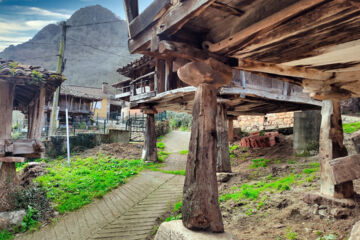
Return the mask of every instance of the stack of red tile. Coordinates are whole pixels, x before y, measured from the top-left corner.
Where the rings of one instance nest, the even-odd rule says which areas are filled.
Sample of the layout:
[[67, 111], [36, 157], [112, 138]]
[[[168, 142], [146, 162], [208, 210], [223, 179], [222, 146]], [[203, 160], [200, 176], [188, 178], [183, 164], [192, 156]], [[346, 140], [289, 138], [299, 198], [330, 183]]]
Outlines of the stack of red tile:
[[252, 134], [248, 137], [245, 137], [241, 139], [240, 146], [243, 147], [260, 148], [271, 147], [275, 145], [279, 140], [279, 133], [277, 132], [265, 132], [264, 134], [260, 134], [260, 132], [256, 132], [254, 133], [250, 133]]

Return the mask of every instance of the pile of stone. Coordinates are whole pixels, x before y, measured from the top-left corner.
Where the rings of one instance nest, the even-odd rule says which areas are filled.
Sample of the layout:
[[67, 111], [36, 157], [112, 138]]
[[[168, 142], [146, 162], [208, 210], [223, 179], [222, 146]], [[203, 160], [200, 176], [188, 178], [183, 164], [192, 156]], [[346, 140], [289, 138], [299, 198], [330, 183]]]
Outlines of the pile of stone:
[[277, 142], [279, 142], [279, 133], [277, 132], [266, 132], [262, 134], [260, 133], [262, 132], [255, 132], [250, 134], [250, 136], [242, 138], [240, 142], [240, 146], [242, 147], [253, 148], [260, 148], [271, 147], [275, 145], [276, 145]]

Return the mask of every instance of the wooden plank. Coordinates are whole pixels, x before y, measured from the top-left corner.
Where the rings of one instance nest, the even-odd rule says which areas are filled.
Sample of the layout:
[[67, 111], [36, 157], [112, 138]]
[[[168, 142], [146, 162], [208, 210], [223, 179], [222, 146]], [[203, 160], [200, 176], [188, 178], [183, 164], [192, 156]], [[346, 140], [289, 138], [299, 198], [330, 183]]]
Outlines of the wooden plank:
[[239, 32], [234, 35], [219, 42], [214, 44], [208, 44], [208, 51], [213, 52], [223, 53], [224, 50], [236, 45], [247, 39], [250, 36], [258, 32], [271, 29], [277, 26], [296, 15], [303, 11], [313, 7], [325, 1], [326, 0], [302, 0], [290, 6], [262, 20]]
[[127, 19], [128, 24], [135, 18], [139, 15], [138, 0], [123, 0], [124, 7]]
[[140, 33], [148, 27], [153, 24], [156, 20], [160, 12], [164, 11], [171, 4], [171, 0], [154, 0], [143, 12], [131, 21], [129, 25], [129, 29], [130, 37], [132, 38], [136, 37]]
[[273, 74], [307, 79], [315, 81], [318, 80], [324, 81], [328, 80], [330, 84], [331, 83], [350, 81], [356, 81], [360, 79], [360, 71], [338, 72], [331, 72], [327, 71], [327, 72], [319, 70], [314, 68], [294, 66], [290, 66], [282, 64], [278, 64], [258, 61], [248, 59], [244, 60], [239, 59], [238, 66], [235, 67], [236, 69]]
[[360, 154], [356, 154], [358, 155], [353, 155], [340, 158], [333, 159], [329, 161], [329, 164], [331, 168], [332, 177], [332, 181], [334, 185], [342, 183], [355, 180], [359, 178], [360, 178]]
[[21, 163], [25, 161], [25, 158], [23, 157], [0, 157], [0, 162], [13, 163]]
[[206, 8], [210, 6], [216, 0], [186, 0], [179, 3], [170, 10], [159, 22], [157, 26], [156, 33], [160, 35], [164, 34], [169, 31], [172, 33], [176, 32], [178, 30], [192, 18], [197, 15], [206, 10]]
[[157, 94], [154, 92], [148, 92], [146, 93], [133, 96], [130, 97], [130, 101], [133, 102], [131, 101], [136, 101], [149, 98], [153, 97]]
[[309, 104], [312, 105], [320, 107], [321, 106], [321, 102], [310, 98], [306, 98], [298, 96], [275, 94], [268, 91], [263, 90], [257, 90], [248, 88], [236, 87], [227, 88], [229, 87], [224, 87], [220, 89], [220, 95], [236, 95], [251, 96], [255, 96], [267, 99], [297, 103]]
[[[241, 48], [236, 50], [236, 55], [241, 55], [241, 57], [246, 58], [247, 56], [251, 56], [252, 53], [258, 50], [266, 51], [268, 47], [272, 45], [298, 35], [305, 34], [311, 31], [316, 31], [316, 29], [322, 29], [326, 28], [330, 24], [336, 24], [340, 20], [346, 16], [351, 14], [356, 10], [348, 12], [345, 11], [345, 15], [341, 13], [352, 5], [347, 1], [331, 1], [324, 4], [320, 7], [313, 11], [309, 11], [297, 17], [292, 19], [288, 22], [277, 27], [277, 28], [261, 34], [261, 37], [254, 38], [241, 45]], [[298, 65], [304, 65], [303, 63]]]

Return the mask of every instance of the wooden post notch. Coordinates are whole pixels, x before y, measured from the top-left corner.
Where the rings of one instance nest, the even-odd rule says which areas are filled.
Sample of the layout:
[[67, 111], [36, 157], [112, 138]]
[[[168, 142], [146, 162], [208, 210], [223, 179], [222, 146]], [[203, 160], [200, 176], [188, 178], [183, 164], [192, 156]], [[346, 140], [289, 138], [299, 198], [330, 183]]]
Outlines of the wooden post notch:
[[352, 179], [341, 177], [347, 172], [343, 169], [352, 165], [349, 163], [354, 163], [354, 159], [342, 158], [348, 155], [346, 148], [343, 144], [343, 133], [341, 115], [340, 104], [338, 100], [324, 100], [321, 115], [322, 113], [322, 118], [320, 134], [320, 157], [321, 177], [320, 181], [321, 185], [321, 194], [336, 198], [349, 198], [353, 196], [354, 192]]
[[178, 69], [178, 75], [181, 80], [190, 85], [198, 87], [195, 96], [193, 110], [193, 123], [187, 161], [185, 182], [183, 193], [183, 202], [182, 213], [184, 226], [193, 230], [209, 230], [213, 232], [224, 232], [224, 227], [218, 201], [218, 188], [216, 175], [217, 155], [217, 137], [216, 126], [217, 104], [217, 88], [229, 84], [232, 79], [232, 72], [231, 68], [214, 59], [210, 58], [204, 62], [190, 62]]
[[146, 115], [145, 126], [146, 126], [145, 130], [145, 134], [143, 154], [143, 159], [144, 161], [155, 162], [157, 161], [157, 157], [156, 134], [155, 127], [156, 129], [155, 122], [155, 114], [157, 113], [156, 109], [152, 108], [148, 108], [150, 109], [143, 109], [143, 113], [147, 114]]

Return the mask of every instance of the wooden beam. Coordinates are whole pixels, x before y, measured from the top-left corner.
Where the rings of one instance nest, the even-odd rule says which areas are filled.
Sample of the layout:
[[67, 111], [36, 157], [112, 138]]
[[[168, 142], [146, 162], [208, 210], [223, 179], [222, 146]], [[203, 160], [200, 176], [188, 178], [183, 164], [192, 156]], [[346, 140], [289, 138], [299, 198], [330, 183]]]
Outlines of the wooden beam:
[[356, 81], [360, 79], [360, 71], [340, 72], [334, 72], [322, 71], [314, 68], [306, 67], [289, 66], [282, 64], [269, 63], [265, 62], [258, 61], [246, 59], [239, 59], [238, 64], [235, 68], [252, 72], [259, 72], [278, 75], [283, 76], [287, 76], [308, 79], [311, 81], [317, 81], [315, 80], [324, 81], [330, 81], [330, 83], [342, 82], [347, 81]]
[[210, 7], [218, 9], [218, 10], [223, 11], [232, 15], [237, 16], [242, 16], [245, 12], [240, 9], [235, 8], [230, 6], [226, 4], [221, 2], [215, 1]]
[[229, 63], [235, 60], [230, 58], [211, 53], [205, 51], [191, 46], [188, 44], [180, 42], [170, 41], [164, 40], [159, 42], [159, 48], [158, 48], [160, 55], [160, 57], [167, 58], [169, 57], [185, 59], [193, 61], [204, 61], [209, 58], [211, 57], [220, 61], [224, 63]]
[[291, 96], [287, 96], [280, 94], [272, 93], [268, 91], [265, 91], [254, 89], [238, 87], [234, 87], [228, 88], [229, 87], [225, 87], [220, 89], [220, 95], [239, 95], [250, 96], [259, 97], [272, 100], [290, 102], [297, 103], [308, 104], [320, 107], [322, 102], [314, 100], [310, 98], [306, 98], [295, 96], [289, 95]]
[[239, 32], [234, 35], [219, 42], [214, 44], [208, 44], [207, 47], [210, 52], [214, 52], [223, 53], [225, 50], [228, 51], [228, 49], [239, 44], [246, 39], [252, 35], [261, 31], [270, 30], [276, 26], [281, 24], [291, 18], [295, 16], [301, 12], [311, 8], [325, 1], [326, 0], [301, 0], [294, 4], [262, 20]]
[[167, 32], [175, 33], [184, 25], [194, 17], [199, 15], [202, 12], [208, 7], [216, 1], [214, 0], [187, 0], [185, 1], [181, 1], [175, 6], [161, 19], [157, 25], [156, 33], [159, 35], [165, 34]]
[[138, 0], [123, 0], [124, 7], [127, 19], [128, 24], [130, 24], [132, 21], [134, 19], [139, 15]]
[[336, 24], [347, 16], [354, 14], [357, 8], [352, 11], [348, 11], [351, 6], [350, 1], [342, 0], [337, 1], [330, 1], [321, 5], [322, 6], [313, 11], [309, 11], [298, 17], [294, 18], [282, 25], [277, 27], [273, 31], [261, 32], [261, 36], [252, 38], [248, 41], [244, 42], [239, 49], [234, 50], [233, 55], [241, 56], [243, 58], [251, 58], [251, 55], [260, 52], [266, 52], [272, 46], [298, 35], [300, 39], [303, 34], [311, 34], [311, 32], [318, 31], [318, 29], [326, 29], [330, 25]]
[[21, 163], [25, 161], [25, 158], [23, 157], [12, 157], [8, 156], [10, 157], [0, 157], [0, 162], [13, 163]]
[[140, 34], [141, 32], [151, 25], [158, 19], [160, 14], [166, 10], [170, 5], [171, 4], [171, 0], [154, 0], [143, 12], [131, 21], [129, 25], [129, 29], [130, 37], [133, 38]]

